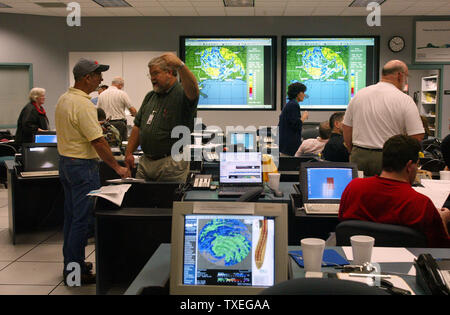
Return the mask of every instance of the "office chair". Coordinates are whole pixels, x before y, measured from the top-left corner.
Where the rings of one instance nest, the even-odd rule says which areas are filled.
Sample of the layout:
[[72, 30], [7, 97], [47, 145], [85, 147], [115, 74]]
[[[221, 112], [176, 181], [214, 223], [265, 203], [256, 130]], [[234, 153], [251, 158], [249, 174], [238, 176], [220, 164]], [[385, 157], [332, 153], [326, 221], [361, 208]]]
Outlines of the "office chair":
[[7, 144], [4, 143], [0, 143], [0, 183], [5, 185], [6, 188], [6, 184], [7, 180], [6, 166], [4, 162], [7, 160], [14, 160], [15, 156], [17, 152], [14, 146]]
[[427, 247], [426, 239], [423, 234], [411, 228], [405, 226], [372, 222], [355, 220], [350, 220], [339, 223], [336, 227], [336, 246], [350, 246], [350, 237], [354, 235], [367, 235], [375, 238], [375, 246], [388, 247], [418, 247], [423, 248]]
[[366, 284], [358, 282], [346, 280], [342, 280], [333, 278], [296, 278], [279, 283], [262, 291], [259, 295], [389, 295], [385, 291], [377, 287], [371, 287]]

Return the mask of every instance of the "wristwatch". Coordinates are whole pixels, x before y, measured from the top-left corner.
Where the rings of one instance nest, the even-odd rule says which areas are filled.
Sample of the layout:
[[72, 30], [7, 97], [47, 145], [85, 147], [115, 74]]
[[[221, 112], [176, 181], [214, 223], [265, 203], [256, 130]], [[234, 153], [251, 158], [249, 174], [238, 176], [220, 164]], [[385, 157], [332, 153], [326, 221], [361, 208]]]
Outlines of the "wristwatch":
[[177, 67], [177, 71], [181, 70], [185, 65], [184, 61], [183, 63], [182, 61], [181, 64]]

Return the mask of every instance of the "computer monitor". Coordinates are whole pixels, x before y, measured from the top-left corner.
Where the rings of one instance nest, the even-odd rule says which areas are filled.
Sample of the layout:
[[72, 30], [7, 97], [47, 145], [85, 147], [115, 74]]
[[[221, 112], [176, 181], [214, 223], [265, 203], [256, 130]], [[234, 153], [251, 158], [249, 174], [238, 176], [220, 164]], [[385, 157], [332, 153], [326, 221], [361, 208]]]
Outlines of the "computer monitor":
[[205, 294], [212, 295], [238, 295], [257, 294], [265, 288], [286, 280], [288, 276], [287, 233], [287, 205], [278, 203], [200, 202], [174, 202], [172, 219], [170, 293], [185, 295]]
[[23, 171], [29, 172], [30, 171], [49, 171], [58, 170], [59, 164], [59, 156], [56, 143], [24, 143], [22, 148], [23, 162]]
[[257, 148], [257, 131], [243, 132], [237, 132], [235, 131], [227, 133], [227, 147], [232, 151], [236, 151], [232, 148], [237, 148], [236, 152], [237, 151], [240, 151], [239, 148], [243, 148], [243, 151], [250, 152], [254, 152], [258, 151]]
[[304, 202], [313, 203], [335, 203], [339, 201], [344, 190], [351, 180], [357, 177], [357, 164], [340, 162], [309, 162], [307, 163], [302, 163], [300, 173], [300, 183]]
[[57, 138], [56, 134], [36, 134], [35, 137], [35, 143], [57, 143]]
[[220, 172], [219, 183], [220, 185], [229, 184], [239, 184], [252, 185], [250, 184], [260, 185], [263, 183], [262, 164], [262, 156], [261, 152], [220, 152]]

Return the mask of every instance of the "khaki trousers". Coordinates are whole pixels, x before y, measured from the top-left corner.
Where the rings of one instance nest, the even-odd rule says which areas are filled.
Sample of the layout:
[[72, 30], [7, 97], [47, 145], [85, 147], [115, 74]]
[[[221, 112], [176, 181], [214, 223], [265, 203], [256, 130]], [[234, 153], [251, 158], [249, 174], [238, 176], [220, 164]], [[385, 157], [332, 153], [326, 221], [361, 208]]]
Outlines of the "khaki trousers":
[[382, 169], [382, 151], [378, 151], [368, 150], [353, 146], [352, 151], [350, 157], [350, 162], [355, 163], [357, 166], [359, 171], [364, 171], [364, 177], [368, 177], [381, 174]]
[[182, 160], [179, 162], [174, 161], [171, 156], [166, 157], [158, 160], [152, 160], [147, 157], [144, 154], [139, 160], [138, 168], [136, 174], [136, 178], [140, 179], [144, 179], [148, 181], [173, 182], [185, 182], [189, 173], [190, 166], [190, 162]]

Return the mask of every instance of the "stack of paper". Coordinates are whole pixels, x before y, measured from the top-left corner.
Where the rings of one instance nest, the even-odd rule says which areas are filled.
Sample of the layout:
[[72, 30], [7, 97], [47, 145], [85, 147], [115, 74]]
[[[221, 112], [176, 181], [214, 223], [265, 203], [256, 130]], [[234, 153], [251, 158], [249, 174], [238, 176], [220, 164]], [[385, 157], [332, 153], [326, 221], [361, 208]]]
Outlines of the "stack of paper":
[[131, 184], [121, 184], [123, 185], [118, 185], [102, 186], [100, 189], [92, 191], [87, 195], [90, 196], [94, 196], [101, 197], [110, 201], [119, 206], [121, 206], [123, 199], [125, 194], [131, 186]]
[[442, 208], [450, 193], [450, 180], [439, 180], [421, 179], [421, 184], [425, 187], [413, 187], [416, 191], [420, 193], [425, 195], [430, 198], [437, 209], [441, 209]]

